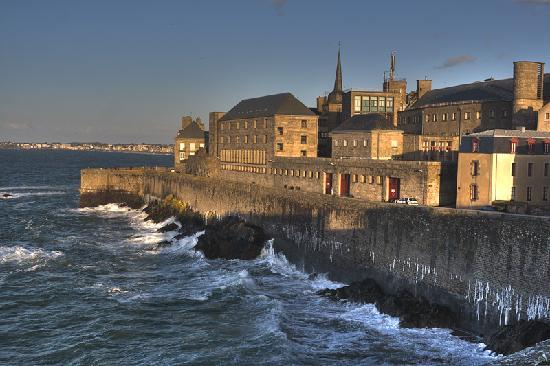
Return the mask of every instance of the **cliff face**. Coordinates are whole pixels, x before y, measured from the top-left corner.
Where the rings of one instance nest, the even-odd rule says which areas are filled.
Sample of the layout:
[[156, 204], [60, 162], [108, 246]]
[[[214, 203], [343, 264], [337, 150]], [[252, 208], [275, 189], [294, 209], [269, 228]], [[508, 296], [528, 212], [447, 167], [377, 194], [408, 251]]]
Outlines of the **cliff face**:
[[550, 220], [542, 218], [424, 207], [404, 207], [400, 205], [363, 202], [359, 200], [338, 198], [312, 193], [287, 191], [162, 171], [146, 170], [104, 170], [82, 170], [81, 192], [84, 198], [101, 197], [101, 201], [122, 199], [122, 193], [145, 198], [163, 198], [170, 193], [204, 215], [237, 215], [265, 229], [275, 239], [275, 246], [300, 268], [312, 272], [327, 272], [333, 279], [349, 282], [367, 277], [373, 278], [389, 293], [395, 293], [403, 289], [425, 297], [435, 303], [448, 306], [460, 315], [460, 326], [478, 333], [490, 332], [499, 325], [529, 318], [550, 318]]

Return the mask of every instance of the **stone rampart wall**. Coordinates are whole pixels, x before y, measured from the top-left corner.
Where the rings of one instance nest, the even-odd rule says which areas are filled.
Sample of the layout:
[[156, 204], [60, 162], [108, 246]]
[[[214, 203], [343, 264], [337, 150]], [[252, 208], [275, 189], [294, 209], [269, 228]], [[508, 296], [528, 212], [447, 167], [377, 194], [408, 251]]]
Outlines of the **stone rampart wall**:
[[336, 197], [301, 191], [293, 191], [167, 172], [144, 171], [141, 177], [133, 171], [85, 170], [82, 174], [82, 187], [86, 192], [101, 191], [106, 187], [113, 190], [131, 189], [131, 193], [143, 194], [147, 198], [161, 198], [171, 193], [201, 213], [223, 215], [235, 214], [263, 227], [275, 238], [276, 248], [283, 251], [287, 257], [305, 271], [328, 272], [333, 279], [347, 282], [366, 277], [375, 278], [389, 293], [404, 289], [423, 295], [433, 302], [450, 306], [459, 314], [463, 328], [481, 333], [492, 330], [498, 325], [513, 322], [519, 318], [550, 318], [550, 220], [546, 218], [428, 207], [409, 207], [380, 203], [370, 203], [354, 199]]

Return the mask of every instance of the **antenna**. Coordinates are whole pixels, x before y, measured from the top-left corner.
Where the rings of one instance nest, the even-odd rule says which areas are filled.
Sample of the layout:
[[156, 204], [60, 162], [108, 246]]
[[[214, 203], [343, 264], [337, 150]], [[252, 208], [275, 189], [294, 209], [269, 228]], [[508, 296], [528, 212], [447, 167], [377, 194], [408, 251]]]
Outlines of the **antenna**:
[[390, 72], [389, 77], [392, 82], [394, 80], [396, 64], [396, 51], [392, 51], [390, 61]]

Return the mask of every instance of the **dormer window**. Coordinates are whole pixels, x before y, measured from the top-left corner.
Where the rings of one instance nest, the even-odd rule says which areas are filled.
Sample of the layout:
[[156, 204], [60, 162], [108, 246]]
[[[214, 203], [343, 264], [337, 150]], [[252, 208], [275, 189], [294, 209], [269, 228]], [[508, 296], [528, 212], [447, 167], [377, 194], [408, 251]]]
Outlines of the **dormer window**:
[[479, 140], [477, 138], [473, 138], [472, 141], [472, 152], [478, 152], [479, 150]]
[[514, 154], [517, 152], [517, 141], [516, 139], [512, 139], [510, 142], [510, 152]]
[[531, 138], [529, 139], [528, 140], [528, 153], [533, 153], [535, 149], [535, 140]]

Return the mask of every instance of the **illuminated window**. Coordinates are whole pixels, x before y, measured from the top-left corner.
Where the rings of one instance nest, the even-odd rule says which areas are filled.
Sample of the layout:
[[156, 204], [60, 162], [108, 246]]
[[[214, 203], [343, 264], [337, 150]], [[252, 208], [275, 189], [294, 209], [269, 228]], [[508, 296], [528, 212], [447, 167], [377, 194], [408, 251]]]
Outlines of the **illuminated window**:
[[307, 151], [305, 150], [301, 150], [300, 152], [300, 156], [303, 157], [307, 157]]
[[528, 153], [533, 153], [535, 148], [535, 140], [531, 139], [529, 139], [528, 142]]
[[511, 140], [510, 144], [511, 148], [510, 149], [511, 153], [516, 153], [517, 151], [517, 140]]
[[471, 184], [470, 187], [470, 200], [472, 201], [476, 201], [479, 199], [478, 194], [478, 186], [475, 184]]
[[361, 97], [359, 96], [355, 96], [354, 99], [354, 111], [356, 112], [360, 112], [361, 108]]
[[283, 151], [283, 143], [277, 143], [277, 151]]
[[447, 113], [443, 113], [442, 116], [442, 121], [447, 121], [448, 117], [448, 114]]
[[300, 143], [303, 144], [307, 144], [307, 136], [305, 135], [301, 135], [300, 139]]
[[248, 144], [248, 135], [245, 135], [244, 138], [244, 143], [247, 144]]
[[348, 144], [346, 139], [344, 139], [343, 141], [343, 145], [345, 148]]
[[301, 128], [307, 128], [307, 120], [301, 120]]
[[471, 117], [471, 113], [469, 112], [465, 112], [464, 114], [464, 118], [465, 120], [469, 120]]
[[451, 114], [451, 120], [454, 121], [456, 120], [457, 114], [458, 113], [454, 112]]
[[527, 201], [531, 201], [532, 199], [532, 187], [528, 186], [527, 189], [526, 195], [526, 199]]

